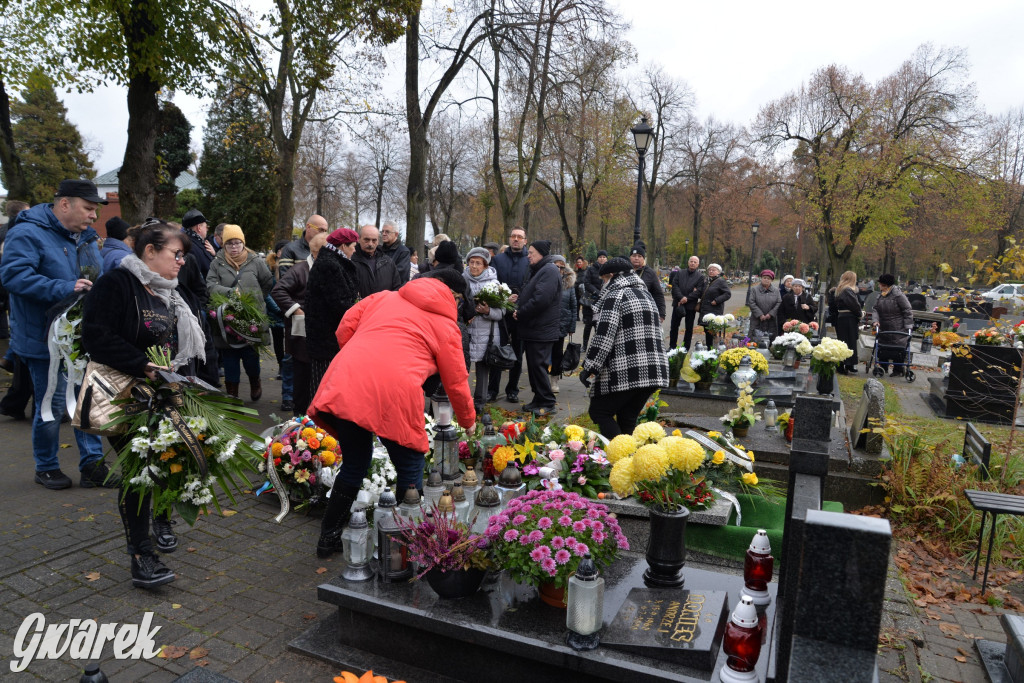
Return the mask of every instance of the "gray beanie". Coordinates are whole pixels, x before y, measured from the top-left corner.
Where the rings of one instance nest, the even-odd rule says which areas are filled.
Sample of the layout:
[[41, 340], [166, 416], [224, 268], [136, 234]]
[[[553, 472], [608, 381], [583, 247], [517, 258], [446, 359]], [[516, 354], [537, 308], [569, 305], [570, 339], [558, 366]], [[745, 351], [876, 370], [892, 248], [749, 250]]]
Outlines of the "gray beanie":
[[489, 250], [483, 247], [475, 247], [470, 250], [466, 256], [466, 262], [467, 264], [472, 257], [479, 257], [484, 260], [485, 264], [489, 265], [491, 260], [491, 255]]
[[560, 261], [563, 263], [568, 264], [568, 262], [565, 257], [566, 256], [559, 254], [555, 254], [557, 255], [552, 256], [552, 262], [555, 262]]

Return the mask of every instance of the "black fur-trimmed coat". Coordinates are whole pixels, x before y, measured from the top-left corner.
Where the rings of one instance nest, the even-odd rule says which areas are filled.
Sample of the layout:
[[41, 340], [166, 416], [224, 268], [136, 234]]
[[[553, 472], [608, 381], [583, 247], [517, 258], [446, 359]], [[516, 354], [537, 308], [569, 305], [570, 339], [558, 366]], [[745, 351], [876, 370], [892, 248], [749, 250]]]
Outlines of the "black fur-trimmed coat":
[[668, 362], [665, 354], [659, 312], [652, 297], [641, 279], [633, 272], [614, 277], [605, 288], [594, 310], [596, 328], [584, 361], [584, 371], [595, 375], [594, 392], [601, 395], [643, 388], [659, 388], [668, 386]]
[[336, 333], [343, 316], [358, 300], [358, 285], [355, 265], [341, 254], [331, 249], [329, 245], [324, 245], [309, 273], [303, 309], [306, 315], [306, 349], [311, 359], [332, 360], [339, 350]]

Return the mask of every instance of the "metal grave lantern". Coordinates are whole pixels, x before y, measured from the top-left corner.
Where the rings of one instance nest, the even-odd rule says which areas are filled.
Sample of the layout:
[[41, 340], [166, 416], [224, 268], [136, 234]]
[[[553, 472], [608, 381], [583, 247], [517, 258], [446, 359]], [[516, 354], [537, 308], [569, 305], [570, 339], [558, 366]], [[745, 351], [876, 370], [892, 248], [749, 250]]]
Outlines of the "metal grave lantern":
[[348, 525], [342, 533], [343, 551], [346, 566], [340, 576], [347, 581], [359, 582], [370, 580], [374, 575], [369, 563], [371, 551], [369, 536], [369, 528], [366, 517], [365, 509], [361, 507], [353, 511]]
[[757, 377], [757, 372], [753, 368], [749, 355], [744, 355], [738, 367], [730, 376], [730, 380], [739, 391], [742, 384], [751, 384]]
[[595, 649], [600, 641], [599, 633], [603, 625], [604, 579], [600, 577], [597, 569], [589, 553], [585, 553], [578, 566], [577, 572], [569, 579], [567, 593], [567, 608], [566, 623], [568, 631], [566, 640], [568, 645], [578, 651]]
[[434, 438], [434, 462], [439, 464], [442, 480], [449, 482], [457, 478], [460, 474], [458, 450], [457, 433], [452, 423], [452, 406], [442, 385], [437, 390], [431, 399], [433, 406], [436, 423]]
[[395, 509], [393, 505], [376, 523], [376, 532], [378, 551], [377, 573], [382, 582], [387, 583], [406, 581], [412, 577], [413, 571], [411, 564], [408, 560], [408, 549], [404, 542], [402, 530], [395, 517]]

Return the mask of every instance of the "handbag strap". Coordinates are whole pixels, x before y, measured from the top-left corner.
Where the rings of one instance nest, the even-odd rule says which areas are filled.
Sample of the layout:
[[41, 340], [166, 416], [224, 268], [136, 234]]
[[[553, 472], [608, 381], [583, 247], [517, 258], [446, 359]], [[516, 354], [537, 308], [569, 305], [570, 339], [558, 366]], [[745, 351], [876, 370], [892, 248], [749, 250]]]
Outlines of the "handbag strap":
[[494, 321], [492, 320], [490, 324], [490, 327], [488, 340], [487, 347], [491, 346], [493, 339], [494, 325]]

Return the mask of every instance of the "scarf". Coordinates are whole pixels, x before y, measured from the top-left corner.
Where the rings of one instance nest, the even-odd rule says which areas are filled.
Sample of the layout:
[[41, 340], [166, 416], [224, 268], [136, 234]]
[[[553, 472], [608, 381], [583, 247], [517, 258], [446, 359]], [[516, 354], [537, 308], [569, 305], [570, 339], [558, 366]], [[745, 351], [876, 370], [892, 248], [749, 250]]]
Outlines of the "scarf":
[[196, 358], [205, 362], [205, 336], [196, 316], [176, 290], [178, 283], [177, 278], [169, 280], [152, 271], [142, 260], [133, 253], [125, 256], [119, 265], [138, 279], [140, 283], [149, 288], [157, 298], [165, 304], [175, 317], [178, 336], [178, 354], [172, 361], [172, 370], [186, 365], [191, 359]]
[[237, 271], [239, 271], [243, 265], [247, 262], [250, 252], [248, 248], [244, 248], [240, 253], [238, 258], [241, 259], [236, 262], [232, 257], [226, 247], [222, 251], [225, 261]]

